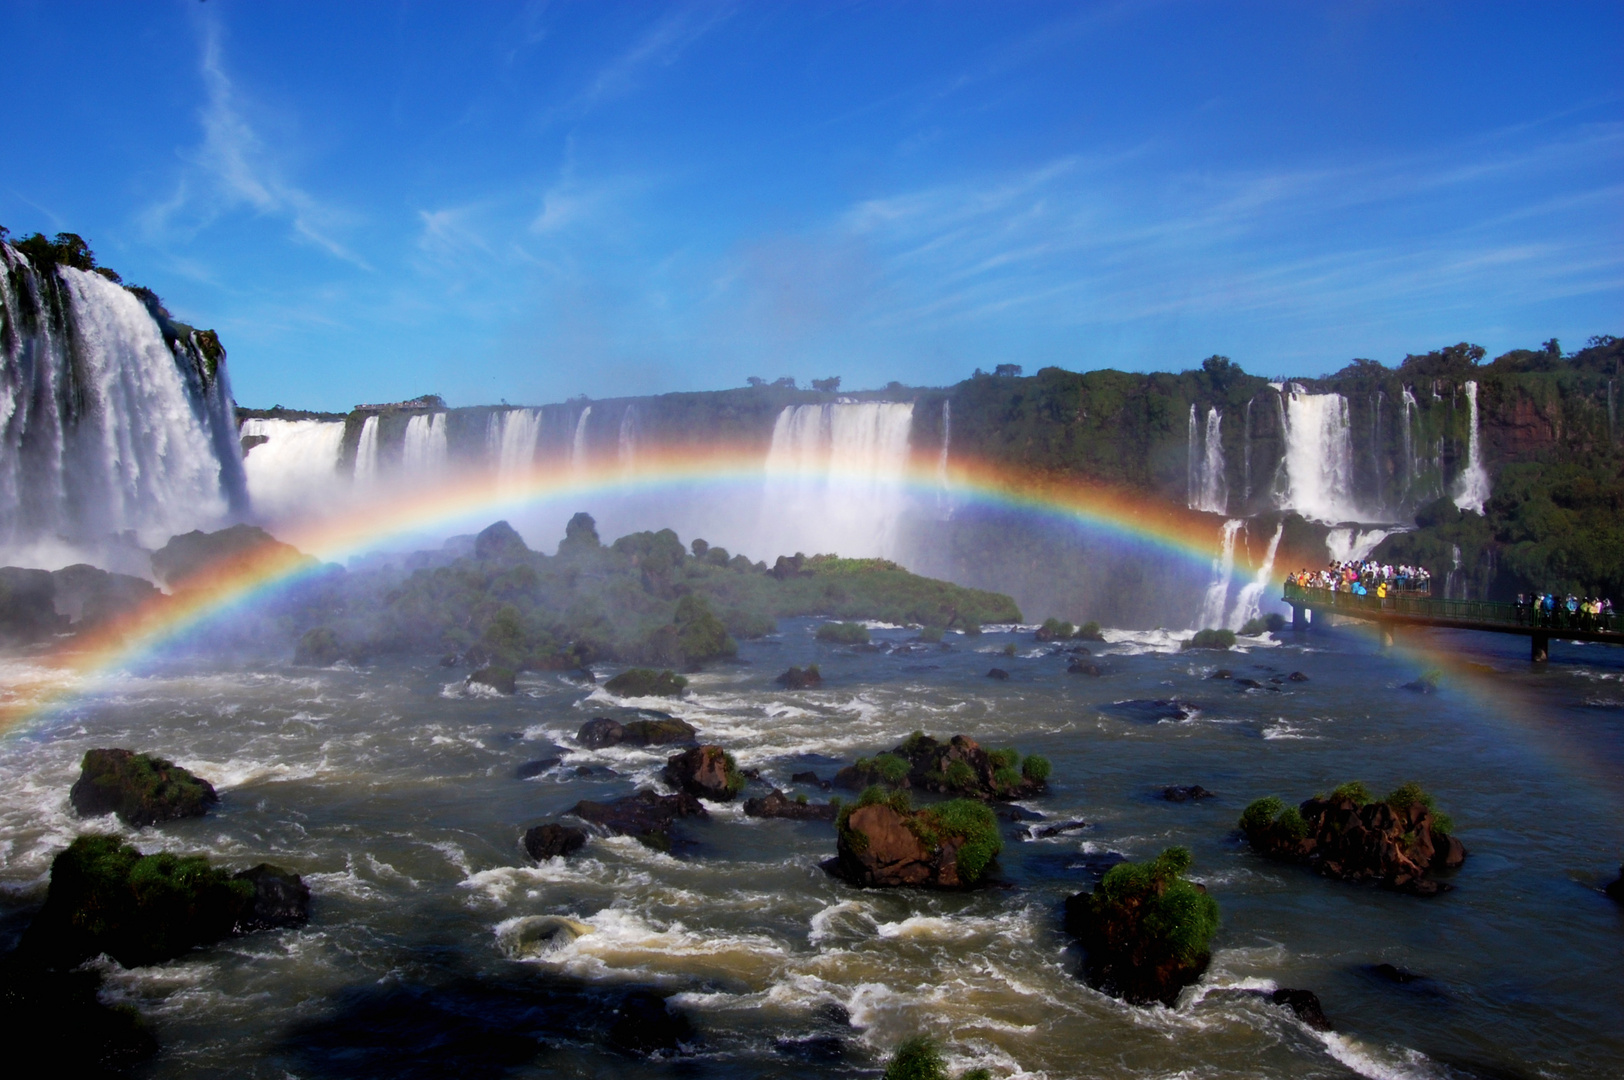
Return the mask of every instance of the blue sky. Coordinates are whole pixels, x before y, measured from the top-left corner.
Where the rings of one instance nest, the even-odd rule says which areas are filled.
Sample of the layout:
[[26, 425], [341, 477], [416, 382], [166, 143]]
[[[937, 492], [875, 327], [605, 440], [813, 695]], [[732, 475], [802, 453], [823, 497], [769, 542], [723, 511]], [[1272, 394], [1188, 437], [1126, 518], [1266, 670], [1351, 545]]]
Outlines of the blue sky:
[[0, 4], [7, 51], [0, 220], [14, 232], [75, 230], [128, 280], [154, 287], [180, 317], [221, 331], [240, 403], [336, 409], [434, 391], [458, 405], [740, 386], [747, 376], [843, 377], [845, 387], [954, 383], [977, 367], [1182, 369], [1217, 351], [1259, 374], [1321, 374], [1358, 355], [1385, 361], [1464, 339], [1501, 351], [1624, 329], [1624, 5], [1596, 4], [1249, 3], [958, 4], [710, 3], [61, 3]]

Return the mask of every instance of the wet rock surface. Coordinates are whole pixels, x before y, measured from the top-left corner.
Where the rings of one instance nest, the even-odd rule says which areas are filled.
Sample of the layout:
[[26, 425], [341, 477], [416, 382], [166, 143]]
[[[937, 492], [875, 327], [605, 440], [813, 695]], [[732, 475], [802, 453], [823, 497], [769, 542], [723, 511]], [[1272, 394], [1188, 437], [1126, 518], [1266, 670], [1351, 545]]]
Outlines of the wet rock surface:
[[830, 803], [814, 803], [789, 798], [781, 790], [774, 788], [767, 796], [748, 799], [743, 806], [747, 816], [765, 818], [782, 818], [807, 821], [834, 821], [837, 809]]
[[[995, 818], [988, 808], [966, 800], [915, 811], [885, 802], [857, 806], [840, 817], [836, 858], [824, 867], [850, 883], [870, 887], [922, 886], [936, 888], [963, 888], [983, 880], [988, 864], [1001, 847]], [[953, 813], [958, 807], [980, 812], [973, 820]]]
[[647, 789], [607, 803], [583, 800], [568, 812], [611, 835], [631, 836], [656, 850], [669, 851], [673, 845], [672, 826], [679, 818], [708, 818], [708, 813], [698, 799], [685, 792], [669, 795], [661, 795]]
[[576, 827], [553, 824], [545, 824], [531, 828], [525, 834], [522, 842], [527, 853], [538, 862], [543, 862], [554, 857], [567, 856], [580, 849], [588, 838], [586, 831]]
[[584, 747], [596, 749], [619, 745], [642, 747], [694, 741], [697, 737], [697, 730], [683, 720], [664, 714], [623, 722], [609, 717], [595, 717], [582, 726], [577, 735], [577, 741]]
[[804, 669], [794, 665], [775, 678], [775, 682], [791, 690], [812, 689], [821, 687], [823, 680], [817, 664], [813, 664]]
[[1426, 897], [1451, 888], [1430, 875], [1462, 866], [1467, 853], [1459, 840], [1443, 832], [1433, 811], [1419, 801], [1396, 807], [1384, 801], [1360, 803], [1351, 797], [1310, 799], [1300, 804], [1295, 817], [1284, 812], [1270, 821], [1248, 813], [1242, 820], [1242, 829], [1252, 849], [1273, 859], [1306, 863], [1324, 875], [1342, 880], [1377, 882], [1388, 888]]
[[628, 995], [617, 1010], [609, 1028], [609, 1041], [624, 1051], [640, 1054], [651, 1054], [663, 1051], [674, 1051], [694, 1037], [692, 1025], [684, 1015], [671, 1009], [666, 999], [654, 991], [638, 990]]
[[1012, 751], [987, 751], [966, 735], [955, 735], [945, 743], [918, 732], [885, 754], [840, 770], [832, 781], [835, 786], [857, 791], [874, 784], [987, 800], [1012, 800], [1038, 795], [1047, 790], [1047, 761], [1034, 755], [1017, 769]]
[[1214, 793], [1199, 785], [1173, 785], [1164, 788], [1161, 795], [1165, 801], [1178, 803], [1215, 797]]
[[1619, 878], [1606, 886], [1604, 890], [1607, 896], [1624, 905], [1624, 866], [1621, 866]]
[[233, 874], [233, 880], [253, 885], [254, 895], [250, 907], [238, 919], [233, 931], [243, 933], [259, 930], [302, 926], [309, 920], [310, 891], [299, 875], [267, 863]]
[[694, 797], [724, 802], [732, 800], [745, 786], [746, 778], [738, 769], [731, 755], [720, 746], [706, 745], [692, 748], [669, 758], [663, 772], [665, 782]]
[[211, 784], [163, 758], [119, 748], [87, 750], [82, 762], [81, 774], [70, 790], [70, 801], [79, 815], [92, 817], [115, 812], [126, 824], [137, 828], [168, 820], [204, 815], [220, 801]]

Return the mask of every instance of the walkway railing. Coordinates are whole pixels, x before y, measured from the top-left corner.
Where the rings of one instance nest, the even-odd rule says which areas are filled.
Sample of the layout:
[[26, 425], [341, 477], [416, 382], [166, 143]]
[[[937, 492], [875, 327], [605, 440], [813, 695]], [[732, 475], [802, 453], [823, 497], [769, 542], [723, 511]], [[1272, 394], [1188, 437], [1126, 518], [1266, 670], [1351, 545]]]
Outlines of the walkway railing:
[[1504, 602], [1442, 599], [1401, 594], [1380, 599], [1373, 593], [1362, 596], [1349, 592], [1302, 586], [1287, 580], [1282, 598], [1288, 603], [1353, 612], [1407, 615], [1509, 626], [1590, 631], [1617, 631], [1624, 628], [1624, 619], [1617, 615], [1588, 615], [1578, 612], [1570, 613], [1560, 603], [1556, 610], [1547, 612]]

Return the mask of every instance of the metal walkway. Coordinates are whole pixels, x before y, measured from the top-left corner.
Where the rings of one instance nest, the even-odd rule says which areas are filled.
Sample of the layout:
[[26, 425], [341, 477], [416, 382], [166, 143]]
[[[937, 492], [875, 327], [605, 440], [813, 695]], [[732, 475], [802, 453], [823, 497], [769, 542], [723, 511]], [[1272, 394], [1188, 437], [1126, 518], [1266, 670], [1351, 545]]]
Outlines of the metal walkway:
[[1377, 622], [1383, 626], [1385, 642], [1390, 644], [1392, 626], [1427, 626], [1525, 635], [1531, 637], [1531, 659], [1537, 662], [1547, 660], [1550, 638], [1624, 645], [1624, 619], [1619, 616], [1588, 616], [1568, 613], [1565, 608], [1547, 613], [1502, 602], [1440, 599], [1408, 595], [1383, 598], [1302, 586], [1287, 581], [1281, 599], [1293, 608], [1293, 628], [1306, 627], [1305, 611], [1319, 611]]

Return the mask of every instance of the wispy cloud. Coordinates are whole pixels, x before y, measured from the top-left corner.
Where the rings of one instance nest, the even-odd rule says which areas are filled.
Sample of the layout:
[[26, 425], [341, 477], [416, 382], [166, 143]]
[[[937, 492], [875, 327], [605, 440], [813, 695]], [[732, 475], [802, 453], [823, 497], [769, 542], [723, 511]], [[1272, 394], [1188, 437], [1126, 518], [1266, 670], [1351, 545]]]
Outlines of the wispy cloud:
[[200, 70], [206, 98], [199, 116], [203, 137], [201, 145], [180, 155], [185, 164], [172, 196], [145, 209], [140, 223], [152, 235], [199, 231], [229, 212], [241, 209], [287, 219], [296, 238], [366, 270], [371, 267], [337, 237], [353, 216], [319, 199], [289, 179], [276, 147], [268, 145], [248, 118], [243, 98], [227, 70], [219, 27], [214, 21], [204, 23]]

